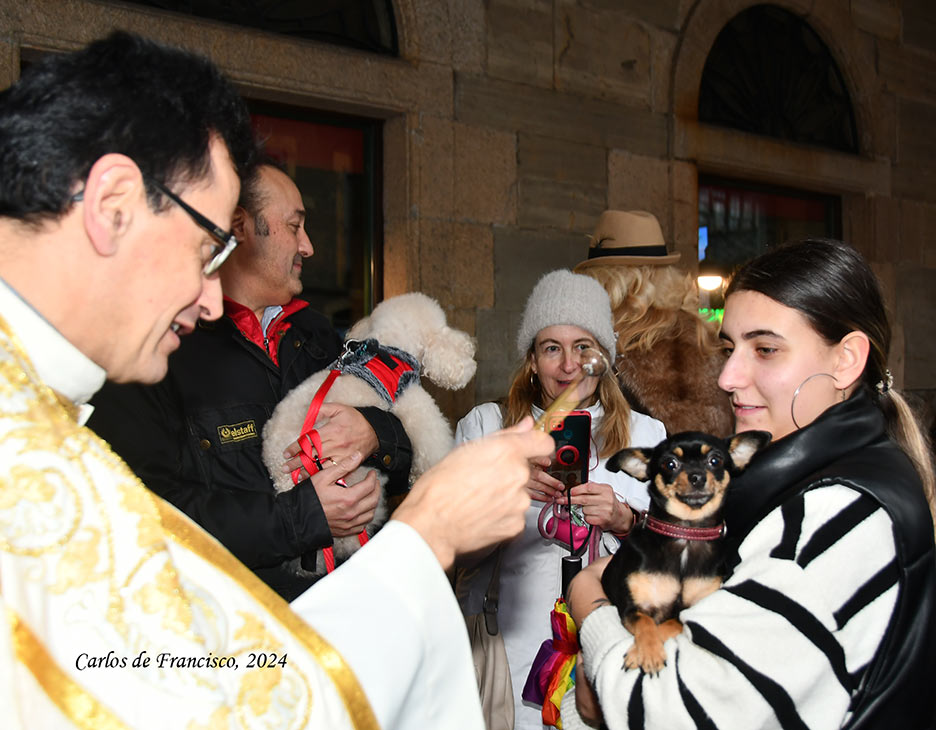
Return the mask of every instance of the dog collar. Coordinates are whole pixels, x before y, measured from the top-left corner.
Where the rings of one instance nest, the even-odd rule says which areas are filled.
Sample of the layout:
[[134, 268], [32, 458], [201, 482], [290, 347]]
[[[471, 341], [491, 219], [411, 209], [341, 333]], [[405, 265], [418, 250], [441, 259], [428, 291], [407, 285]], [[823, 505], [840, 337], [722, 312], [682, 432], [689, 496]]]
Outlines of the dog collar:
[[712, 527], [693, 527], [680, 525], [660, 520], [649, 515], [647, 511], [642, 511], [639, 516], [636, 526], [647, 529], [670, 538], [698, 541], [711, 541], [719, 539], [726, 534], [726, 525], [723, 521], [720, 525]]

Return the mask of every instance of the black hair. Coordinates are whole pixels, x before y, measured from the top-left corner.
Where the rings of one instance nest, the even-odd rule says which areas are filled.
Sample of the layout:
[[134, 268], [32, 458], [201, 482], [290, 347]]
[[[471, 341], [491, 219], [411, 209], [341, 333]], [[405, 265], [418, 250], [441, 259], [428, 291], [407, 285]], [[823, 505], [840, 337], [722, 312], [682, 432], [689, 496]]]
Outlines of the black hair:
[[260, 184], [261, 174], [261, 167], [271, 167], [287, 175], [284, 165], [277, 159], [264, 151], [259, 151], [253, 169], [247, 177], [243, 178], [238, 202], [238, 206], [242, 208], [251, 216], [256, 216], [267, 202]]
[[[214, 133], [225, 143], [237, 172], [242, 178], [251, 172], [256, 152], [246, 105], [233, 86], [208, 58], [119, 30], [77, 52], [48, 56], [25, 70], [20, 80], [0, 95], [0, 215], [33, 224], [61, 217], [69, 209], [76, 184], [86, 178], [95, 161], [107, 153], [121, 153], [133, 159], [145, 175], [171, 187], [173, 183], [200, 180], [210, 171], [209, 142]], [[150, 204], [158, 209], [162, 195], [146, 181]]]
[[269, 235], [269, 225], [261, 211], [268, 202], [268, 196], [264, 194], [261, 184], [261, 168], [266, 167], [271, 167], [287, 175], [284, 165], [278, 160], [262, 150], [258, 155], [253, 169], [247, 177], [243, 178], [238, 202], [238, 206], [244, 209], [249, 216], [253, 219], [255, 231], [258, 235], [263, 236]]
[[863, 381], [874, 390], [877, 383], [886, 381], [887, 361], [891, 338], [891, 330], [877, 278], [861, 255], [852, 247], [838, 240], [812, 238], [788, 242], [771, 250], [742, 266], [732, 278], [725, 295], [746, 290], [758, 292], [801, 313], [829, 345], [837, 343], [850, 332], [858, 330], [868, 335], [871, 345]]
[[863, 257], [852, 247], [840, 241], [825, 239], [806, 239], [789, 242], [767, 252], [742, 266], [732, 279], [726, 290], [726, 298], [737, 291], [755, 291], [801, 313], [827, 344], [836, 344], [852, 331], [864, 332], [870, 343], [868, 359], [861, 377], [861, 386], [867, 389], [885, 416], [889, 435], [912, 460], [919, 474], [932, 511], [936, 514], [936, 478], [930, 457], [928, 440], [911, 408], [901, 394], [892, 387], [892, 379], [887, 367], [891, 330], [877, 278]]

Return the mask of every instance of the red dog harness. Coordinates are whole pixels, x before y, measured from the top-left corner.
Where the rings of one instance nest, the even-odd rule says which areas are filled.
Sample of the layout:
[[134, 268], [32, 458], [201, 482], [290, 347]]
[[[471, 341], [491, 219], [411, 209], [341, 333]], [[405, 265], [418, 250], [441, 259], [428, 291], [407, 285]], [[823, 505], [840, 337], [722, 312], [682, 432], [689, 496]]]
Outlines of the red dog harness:
[[[403, 390], [412, 382], [418, 382], [419, 364], [411, 355], [395, 348], [380, 347], [376, 340], [370, 339], [365, 341], [350, 340], [346, 342], [344, 352], [334, 364], [326, 379], [318, 389], [310, 405], [303, 423], [298, 441], [300, 448], [299, 460], [310, 476], [324, 468], [321, 461], [324, 457], [320, 435], [314, 425], [327, 394], [337, 377], [343, 374], [353, 374], [367, 381], [388, 405], [392, 404]], [[327, 571], [332, 572], [336, 566], [332, 547], [327, 547], [322, 549]], [[301, 479], [301, 467], [291, 471], [292, 482], [296, 485]], [[357, 536], [362, 547], [369, 539], [365, 529]], [[348, 486], [343, 480], [336, 480], [340, 486]]]

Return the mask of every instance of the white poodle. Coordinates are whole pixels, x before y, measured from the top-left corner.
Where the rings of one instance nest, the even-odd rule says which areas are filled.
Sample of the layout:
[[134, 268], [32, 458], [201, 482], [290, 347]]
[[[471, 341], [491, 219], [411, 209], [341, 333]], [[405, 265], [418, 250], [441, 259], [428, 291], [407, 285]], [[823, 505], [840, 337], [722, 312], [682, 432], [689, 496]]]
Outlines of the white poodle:
[[[344, 355], [328, 368], [312, 375], [296, 387], [278, 404], [263, 431], [263, 457], [278, 492], [293, 488], [291, 476], [281, 472], [284, 448], [298, 439], [310, 404], [331, 370], [338, 368], [342, 373], [332, 384], [324, 400], [356, 407], [377, 406], [394, 414], [401, 422], [412, 444], [411, 484], [424, 472], [443, 457], [454, 446], [451, 426], [427, 391], [420, 386], [419, 375], [424, 374], [436, 385], [453, 391], [464, 387], [475, 373], [474, 342], [466, 333], [447, 326], [444, 312], [435, 300], [421, 293], [409, 293], [387, 299], [376, 306], [371, 315], [357, 322], [347, 334]], [[376, 352], [378, 343], [385, 360], [388, 354], [414, 367], [401, 378], [395, 399], [391, 399], [366, 365]], [[381, 494], [374, 520], [365, 529], [372, 536], [389, 518], [386, 497], [383, 489], [388, 477], [378, 471]], [[336, 565], [349, 556], [360, 546], [358, 537], [335, 538], [333, 548]], [[372, 469], [361, 466], [345, 478], [348, 484], [358, 483]], [[307, 575], [325, 574], [324, 558], [319, 552], [314, 573], [302, 572]], [[316, 429], [328, 422], [321, 416], [315, 423]], [[301, 572], [297, 558], [294, 567]]]

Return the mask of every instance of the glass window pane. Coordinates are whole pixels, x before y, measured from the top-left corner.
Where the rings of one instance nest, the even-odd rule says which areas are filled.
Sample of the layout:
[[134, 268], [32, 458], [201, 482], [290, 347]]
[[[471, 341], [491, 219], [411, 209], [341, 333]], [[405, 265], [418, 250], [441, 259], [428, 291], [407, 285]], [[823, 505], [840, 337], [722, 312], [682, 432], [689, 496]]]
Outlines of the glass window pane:
[[699, 121], [762, 135], [854, 153], [859, 151], [856, 122], [846, 83], [830, 50], [805, 20], [786, 10], [772, 5], [762, 4], [743, 10], [720, 31], [706, 60], [700, 85]]
[[704, 176], [699, 176], [699, 265], [701, 308], [710, 316], [720, 318], [720, 310], [723, 306], [723, 285], [707, 290], [708, 281], [700, 278], [706, 276], [720, 276], [724, 279], [742, 263], [785, 241], [810, 237], [841, 238], [840, 198], [834, 196]]
[[380, 293], [375, 285], [379, 282], [378, 231], [376, 176], [376, 143], [380, 123], [371, 120], [319, 118], [305, 110], [263, 107], [252, 103], [254, 127], [269, 154], [280, 162], [299, 187], [306, 210], [305, 226], [315, 252], [303, 268], [303, 298], [329, 317], [340, 332], [371, 311]]

